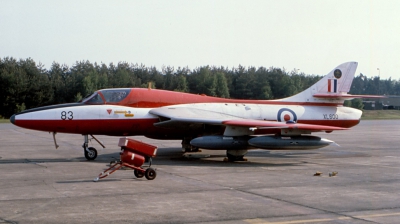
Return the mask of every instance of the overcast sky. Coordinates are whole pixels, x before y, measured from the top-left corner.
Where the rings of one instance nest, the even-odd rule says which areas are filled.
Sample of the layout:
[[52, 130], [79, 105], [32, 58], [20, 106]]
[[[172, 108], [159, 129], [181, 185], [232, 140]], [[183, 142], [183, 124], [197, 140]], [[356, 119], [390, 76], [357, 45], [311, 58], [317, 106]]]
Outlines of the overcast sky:
[[335, 0], [267, 1], [192, 1], [127, 1], [98, 1], [71, 0], [65, 1], [44, 0], [40, 1], [0, 0], [0, 57], [31, 58], [49, 68], [53, 62], [72, 66], [76, 61], [87, 60], [91, 62], [116, 63], [121, 61], [143, 64], [149, 67], [154, 65], [160, 70], [162, 66], [187, 67], [193, 69], [200, 66], [209, 65], [233, 67], [242, 66], [260, 66], [285, 68], [288, 72], [296, 69], [307, 74], [325, 75], [336, 66], [346, 61], [358, 61], [359, 65], [356, 74], [362, 73], [370, 77], [379, 75], [384, 78], [400, 79], [400, 1]]

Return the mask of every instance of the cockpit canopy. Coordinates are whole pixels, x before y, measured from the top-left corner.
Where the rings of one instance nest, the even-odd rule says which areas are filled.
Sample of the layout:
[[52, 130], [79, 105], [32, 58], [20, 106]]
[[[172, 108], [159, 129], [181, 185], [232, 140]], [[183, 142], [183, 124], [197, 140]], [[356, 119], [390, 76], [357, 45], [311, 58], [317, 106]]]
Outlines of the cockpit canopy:
[[126, 98], [129, 94], [131, 90], [132, 89], [103, 89], [105, 90], [100, 90], [93, 93], [93, 94], [86, 98], [82, 100], [83, 103], [88, 104], [97, 104], [95, 105], [104, 104], [114, 104], [119, 102]]

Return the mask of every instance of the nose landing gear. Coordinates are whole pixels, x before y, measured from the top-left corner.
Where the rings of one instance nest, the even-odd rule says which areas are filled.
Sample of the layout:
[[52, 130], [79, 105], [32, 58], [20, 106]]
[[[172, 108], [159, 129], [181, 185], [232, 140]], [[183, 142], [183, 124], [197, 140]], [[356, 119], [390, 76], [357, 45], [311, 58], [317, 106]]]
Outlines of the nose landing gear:
[[95, 160], [97, 158], [97, 154], [98, 154], [96, 149], [93, 147], [87, 147], [85, 148], [84, 146], [84, 155], [87, 160]]
[[[87, 160], [94, 160], [96, 159], [98, 154], [96, 149], [93, 147], [88, 147], [89, 140], [92, 140], [88, 138], [88, 135], [83, 135], [84, 137], [84, 142], [82, 146], [84, 149], [84, 155]], [[96, 138], [92, 135], [90, 135], [92, 138], [93, 139], [99, 143], [104, 149], [106, 147]]]

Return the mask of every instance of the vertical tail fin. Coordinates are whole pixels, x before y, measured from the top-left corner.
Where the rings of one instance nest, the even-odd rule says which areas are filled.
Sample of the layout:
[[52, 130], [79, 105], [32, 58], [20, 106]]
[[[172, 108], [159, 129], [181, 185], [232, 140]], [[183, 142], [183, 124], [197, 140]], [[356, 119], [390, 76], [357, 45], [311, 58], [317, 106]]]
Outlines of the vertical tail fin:
[[340, 65], [336, 67], [330, 72], [320, 80], [309, 88], [293, 96], [286, 98], [280, 100], [280, 101], [291, 102], [299, 102], [322, 103], [332, 103], [343, 104], [345, 98], [351, 87], [352, 82], [354, 78], [355, 73], [358, 63], [356, 62], [348, 62]]

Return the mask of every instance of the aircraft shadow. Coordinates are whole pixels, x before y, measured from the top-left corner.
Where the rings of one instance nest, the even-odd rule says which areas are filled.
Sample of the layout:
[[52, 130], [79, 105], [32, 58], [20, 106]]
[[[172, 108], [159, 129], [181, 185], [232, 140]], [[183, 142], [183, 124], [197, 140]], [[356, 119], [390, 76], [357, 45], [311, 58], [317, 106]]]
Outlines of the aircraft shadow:
[[[156, 166], [159, 165], [168, 165], [191, 166], [195, 165], [200, 166], [208, 166], [229, 167], [238, 166], [243, 167], [266, 166], [291, 166], [305, 164], [305, 162], [300, 159], [310, 155], [319, 154], [316, 152], [292, 152], [294, 151], [286, 152], [279, 152], [275, 151], [273, 152], [266, 150], [249, 150], [248, 154], [244, 157], [249, 161], [229, 162], [223, 161], [225, 157], [225, 151], [204, 150], [198, 153], [185, 153], [190, 156], [182, 156], [184, 155], [181, 148], [171, 147], [173, 148], [159, 148], [157, 155], [152, 161], [152, 165]], [[34, 158], [26, 159], [22, 158], [18, 159], [0, 159], [0, 164], [35, 164], [45, 166], [46, 163], [78, 162], [99, 163], [103, 163], [108, 165], [111, 161], [117, 161], [120, 159], [119, 150], [111, 153], [99, 154], [95, 161], [87, 161], [85, 157], [65, 158], [54, 158], [50, 159]], [[279, 158], [279, 162], [275, 161]]]

